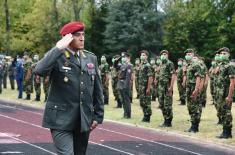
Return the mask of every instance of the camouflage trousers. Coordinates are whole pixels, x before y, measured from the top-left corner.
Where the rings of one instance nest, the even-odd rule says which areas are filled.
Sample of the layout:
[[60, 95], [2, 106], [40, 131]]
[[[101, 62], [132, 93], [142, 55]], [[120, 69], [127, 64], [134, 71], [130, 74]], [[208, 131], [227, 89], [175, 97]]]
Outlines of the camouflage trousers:
[[214, 104], [215, 98], [215, 85], [214, 87], [215, 83], [214, 80], [211, 80], [210, 83], [210, 90], [213, 101]]
[[202, 110], [202, 105], [199, 101], [199, 95], [194, 101], [191, 97], [191, 96], [195, 88], [195, 84], [188, 84], [186, 87], [186, 91], [187, 105], [188, 111], [191, 119], [191, 123], [194, 124], [199, 124], [200, 122]]
[[204, 86], [201, 93], [200, 92], [199, 101], [202, 105], [203, 106], [205, 107], [206, 103], [207, 95], [207, 86]]
[[48, 96], [49, 90], [49, 84], [44, 82], [43, 83], [43, 89], [45, 96], [45, 101], [46, 101]]
[[154, 83], [151, 87], [151, 95], [153, 100], [155, 100], [157, 97], [157, 85], [155, 84]]
[[168, 93], [168, 85], [159, 85], [159, 95], [158, 93], [159, 108], [161, 109], [164, 119], [165, 120], [169, 120], [170, 122], [173, 118], [172, 103], [173, 103], [172, 98], [172, 96], [169, 96]]
[[217, 111], [217, 115], [218, 119], [220, 119], [222, 121], [224, 129], [225, 128], [230, 128], [231, 130], [232, 126], [232, 119], [233, 121], [231, 109], [232, 107], [232, 103], [231, 105], [227, 105], [225, 100], [227, 96], [228, 95], [224, 95], [227, 94], [225, 90], [223, 89], [221, 89], [217, 88], [215, 92], [216, 98], [215, 102], [215, 106]]
[[182, 85], [182, 81], [177, 81], [177, 85], [179, 93], [179, 95], [181, 103], [185, 103], [186, 97], [186, 87], [185, 89]]
[[118, 98], [118, 94], [117, 83], [118, 79], [116, 78], [112, 78], [112, 86], [113, 94], [115, 98], [116, 101]]
[[145, 93], [141, 94], [140, 95], [140, 99], [139, 97], [140, 101], [140, 105], [143, 111], [144, 115], [152, 115], [151, 102], [151, 95], [145, 95]]
[[40, 97], [41, 93], [41, 83], [38, 83], [34, 82], [34, 87], [36, 95], [39, 95]]
[[30, 94], [33, 93], [33, 83], [30, 79], [29, 81], [24, 81], [23, 84], [24, 82], [23, 88], [26, 94]]
[[109, 90], [108, 86], [103, 86], [103, 90], [104, 100], [104, 104], [108, 104], [109, 102]]
[[135, 78], [135, 86], [137, 94], [137, 97], [139, 97], [139, 81], [138, 83], [139, 78]]

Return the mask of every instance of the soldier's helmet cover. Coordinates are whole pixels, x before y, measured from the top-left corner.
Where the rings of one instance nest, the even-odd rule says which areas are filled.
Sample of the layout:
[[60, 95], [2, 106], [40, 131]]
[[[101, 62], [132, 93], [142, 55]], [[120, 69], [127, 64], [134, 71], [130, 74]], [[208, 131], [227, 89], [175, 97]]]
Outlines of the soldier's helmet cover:
[[230, 52], [229, 48], [225, 47], [220, 48], [217, 52], [217, 53], [226, 52], [230, 53]]
[[81, 22], [77, 21], [73, 21], [75, 22], [71, 22], [66, 24], [61, 28], [60, 33], [62, 36], [66, 36], [65, 35], [70, 33], [74, 33], [78, 31], [83, 31], [85, 29], [85, 25]]

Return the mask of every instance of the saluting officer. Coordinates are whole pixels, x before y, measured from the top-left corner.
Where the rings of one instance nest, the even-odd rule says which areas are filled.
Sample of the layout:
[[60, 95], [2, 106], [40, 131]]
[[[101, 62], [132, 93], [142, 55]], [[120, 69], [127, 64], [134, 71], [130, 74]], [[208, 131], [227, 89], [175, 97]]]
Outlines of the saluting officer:
[[55, 47], [50, 50], [45, 56], [45, 57], [38, 62], [35, 68], [35, 73], [42, 76], [50, 74], [50, 87], [43, 118], [43, 127], [50, 128], [53, 140], [58, 154], [68, 155], [73, 154], [78, 155], [82, 155], [86, 153], [90, 131], [97, 127], [98, 123], [102, 123], [103, 120], [104, 108], [103, 94], [101, 80], [98, 67], [97, 58], [93, 53], [84, 50], [84, 41], [85, 37], [84, 28], [84, 24], [80, 22], [70, 22], [62, 27], [60, 34], [64, 37], [59, 41], [57, 42]]

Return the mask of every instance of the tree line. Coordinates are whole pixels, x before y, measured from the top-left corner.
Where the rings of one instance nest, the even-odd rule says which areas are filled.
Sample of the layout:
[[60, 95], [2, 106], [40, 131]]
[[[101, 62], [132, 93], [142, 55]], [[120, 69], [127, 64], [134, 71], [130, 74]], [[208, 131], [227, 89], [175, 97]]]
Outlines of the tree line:
[[[0, 52], [15, 55], [26, 51], [42, 55], [52, 47], [60, 37], [59, 30], [61, 26], [70, 21], [80, 20], [86, 24], [86, 49], [95, 53], [99, 56], [103, 55], [112, 56], [126, 50], [134, 57], [138, 56], [138, 51], [145, 49], [149, 51], [153, 57], [158, 55], [161, 49], [165, 49], [169, 50], [173, 59], [183, 56], [183, 51], [188, 48], [195, 48], [199, 54], [210, 60], [218, 48], [225, 46], [229, 47], [231, 51], [235, 51], [235, 4], [235, 0], [2, 0], [0, 3], [1, 8], [0, 19]], [[235, 52], [232, 52], [232, 56], [234, 56]]]

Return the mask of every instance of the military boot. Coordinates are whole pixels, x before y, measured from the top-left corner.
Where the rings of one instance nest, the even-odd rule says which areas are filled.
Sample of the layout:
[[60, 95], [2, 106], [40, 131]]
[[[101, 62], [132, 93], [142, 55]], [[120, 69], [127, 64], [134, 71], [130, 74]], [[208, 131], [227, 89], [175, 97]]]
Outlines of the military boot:
[[150, 122], [150, 115], [144, 115], [143, 120], [142, 118], [142, 122]]
[[194, 123], [192, 123], [191, 127], [187, 130], [185, 131], [188, 132], [192, 132], [194, 133], [198, 132], [198, 125], [197, 125]]
[[40, 101], [40, 95], [36, 95], [35, 101]]
[[31, 95], [29, 94], [28, 93], [25, 99], [26, 100], [30, 100], [31, 99]]
[[171, 124], [172, 120], [168, 119], [170, 120], [166, 120], [165, 127], [172, 127], [172, 122]]
[[222, 133], [220, 133], [222, 134], [216, 137], [220, 139], [225, 139], [232, 138], [231, 129], [232, 128], [224, 128]]
[[158, 126], [161, 127], [166, 127], [166, 120], [164, 120], [164, 122], [160, 125]]
[[222, 125], [222, 119], [220, 117], [217, 123], [217, 125]]

